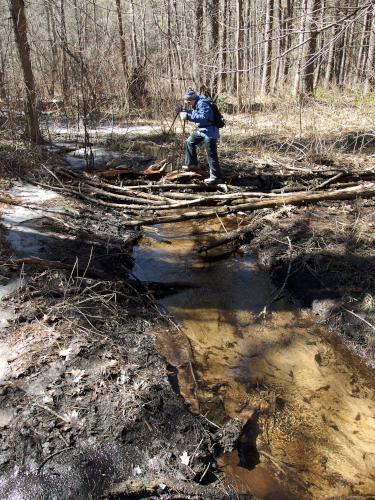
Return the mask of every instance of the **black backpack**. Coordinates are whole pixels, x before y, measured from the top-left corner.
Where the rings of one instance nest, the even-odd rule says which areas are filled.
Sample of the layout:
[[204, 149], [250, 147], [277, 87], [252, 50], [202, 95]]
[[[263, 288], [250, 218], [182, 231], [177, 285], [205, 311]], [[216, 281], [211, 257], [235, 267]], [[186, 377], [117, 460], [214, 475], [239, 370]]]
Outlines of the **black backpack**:
[[221, 128], [225, 127], [226, 123], [224, 118], [217, 105], [214, 101], [210, 100], [210, 105], [214, 113], [214, 125], [220, 129]]

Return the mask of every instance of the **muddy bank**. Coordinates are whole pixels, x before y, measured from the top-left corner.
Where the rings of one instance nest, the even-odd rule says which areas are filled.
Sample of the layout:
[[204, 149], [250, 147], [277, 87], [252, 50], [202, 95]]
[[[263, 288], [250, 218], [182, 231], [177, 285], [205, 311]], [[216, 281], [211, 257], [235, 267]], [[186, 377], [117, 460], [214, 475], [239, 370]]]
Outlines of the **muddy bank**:
[[[1, 472], [0, 492], [2, 499], [17, 494], [21, 498], [52, 498], [57, 494], [62, 498], [97, 498], [121, 481], [124, 495], [130, 490], [137, 498], [156, 493], [162, 496], [171, 491], [184, 491], [184, 484], [189, 493], [211, 498], [223, 498], [219, 489], [200, 487], [198, 483], [204, 472], [207, 480], [212, 481], [212, 472], [208, 471], [212, 458], [213, 434], [207, 423], [194, 417], [170, 385], [168, 368], [156, 350], [149, 325], [156, 320], [149, 305], [131, 289], [120, 284], [115, 288], [113, 282], [83, 281], [45, 272], [30, 277], [28, 284], [6, 303], [16, 311], [16, 323], [1, 331], [1, 359], [8, 368], [1, 373]], [[132, 486], [132, 481], [138, 482], [139, 490]], [[188, 463], [182, 462], [185, 454]]]
[[[257, 211], [254, 229], [248, 237], [252, 250], [240, 245], [198, 258], [196, 252], [202, 244], [250, 221], [245, 214], [210, 221], [159, 226], [145, 230], [140, 247], [130, 256], [120, 244], [126, 231], [120, 221], [130, 219], [142, 209], [121, 212], [121, 204], [101, 209], [93, 198], [91, 204], [75, 201], [75, 211], [87, 210], [81, 221], [84, 233], [66, 224], [75, 241], [67, 247], [48, 244], [48, 237], [58, 241], [56, 220], [40, 246], [28, 249], [50, 260], [52, 248], [69, 248], [65, 255], [59, 251], [56, 257], [71, 270], [78, 256], [78, 276], [63, 269], [39, 273], [44, 278], [61, 280], [48, 291], [52, 314], [45, 307], [46, 293], [40, 303], [40, 280], [29, 291], [30, 282], [24, 283], [26, 305], [19, 318], [21, 337], [29, 339], [36, 326], [49, 325], [38, 348], [44, 363], [38, 365], [42, 376], [47, 355], [63, 363], [63, 376], [58, 371], [57, 394], [34, 393], [30, 397], [48, 398], [29, 407], [25, 416], [43, 420], [43, 413], [56, 416], [54, 426], [64, 438], [59, 450], [52, 439], [52, 448], [27, 466], [33, 470], [68, 461], [74, 470], [86, 452], [96, 464], [89, 449], [93, 440], [105, 450], [110, 480], [100, 485], [116, 495], [160, 495], [177, 491], [206, 498], [229, 497], [233, 489], [239, 494], [261, 498], [326, 498], [371, 493], [374, 488], [372, 449], [374, 445], [373, 412], [374, 389], [367, 380], [372, 374], [363, 370], [333, 342], [329, 334], [306, 309], [312, 305], [317, 309], [316, 299], [300, 300], [297, 308], [285, 299], [298, 269], [296, 265], [317, 233], [323, 235], [316, 245], [321, 250], [323, 242], [341, 242], [331, 228], [326, 233], [307, 216], [304, 224], [299, 224], [304, 208]], [[7, 221], [9, 231], [31, 235], [45, 231], [47, 221], [23, 220]], [[119, 461], [120, 473], [112, 472], [112, 455], [106, 444], [115, 445], [115, 455], [128, 456], [142, 448], [129, 469]], [[168, 295], [156, 303], [147, 297], [151, 282], [153, 289], [174, 288], [175, 295]], [[181, 411], [189, 415], [188, 423], [174, 428], [171, 439], [167, 422]], [[218, 461], [226, 476], [223, 490], [219, 472], [211, 464], [219, 451], [218, 440], [226, 453]], [[206, 417], [193, 417], [170, 386], [182, 393], [194, 411]], [[278, 176], [271, 169], [266, 181], [288, 182], [289, 175]], [[274, 282], [256, 264], [254, 249], [264, 268], [273, 271]], [[177, 473], [184, 485], [170, 486], [170, 472]], [[156, 327], [155, 320], [168, 308], [169, 320]], [[21, 375], [27, 382], [35, 360], [35, 355]], [[163, 352], [174, 369], [167, 370], [156, 351]], [[86, 159], [77, 153], [74, 166], [86, 168]], [[157, 474], [152, 456], [167, 465]], [[127, 332], [135, 333], [139, 343], [126, 343]], [[77, 492], [87, 492], [86, 482], [77, 479]], [[362, 228], [357, 217], [354, 227], [361, 227], [361, 236], [370, 222], [366, 219]], [[12, 407], [3, 417], [7, 426], [13, 414]], [[340, 205], [321, 203], [313, 211], [331, 207]], [[370, 287], [365, 299], [369, 311], [372, 296]], [[77, 336], [86, 340], [74, 351]], [[156, 451], [150, 438], [160, 436]], [[143, 151], [140, 166], [144, 165], [148, 152]], [[137, 280], [128, 281], [130, 267]], [[120, 426], [130, 420], [124, 436]], [[1, 352], [7, 361], [9, 344]], [[13, 238], [22, 248], [25, 239]], [[195, 442], [190, 432], [198, 427]], [[43, 426], [37, 432], [48, 438]], [[162, 456], [161, 449], [168, 449], [168, 457]], [[79, 454], [69, 459], [70, 450]], [[104, 355], [104, 383], [101, 369]], [[181, 196], [192, 196], [185, 189]], [[31, 322], [32, 331], [24, 327]]]
[[[373, 447], [375, 443], [373, 371], [363, 371], [337, 344], [331, 342], [329, 331], [316, 324], [316, 318], [307, 311], [297, 309], [283, 299], [270, 303], [275, 289], [268, 275], [259, 269], [252, 253], [243, 251], [228, 260], [222, 259], [207, 261], [193, 251], [222, 232], [221, 223], [210, 221], [159, 226], [150, 230], [135, 255], [135, 271], [140, 279], [166, 281], [173, 277], [190, 284], [190, 288], [161, 300], [180, 327], [179, 335], [172, 331], [161, 339], [161, 348], [178, 369], [181, 390], [194, 407], [220, 426], [229, 418], [237, 420], [243, 429], [235, 450], [223, 456], [219, 462], [227, 476], [227, 481], [241, 494], [253, 493], [257, 498], [319, 498], [344, 497], [355, 493], [370, 494], [375, 488]], [[229, 230], [234, 220], [223, 219], [223, 223]]]
[[[0, 496], [5, 499], [15, 495], [19, 498], [96, 498], [100, 497], [125, 498], [169, 497], [177, 493], [187, 498], [231, 498], [234, 494], [217, 479], [214, 456], [221, 447], [217, 429], [203, 418], [192, 415], [181, 396], [173, 388], [170, 381], [173, 375], [155, 347], [155, 336], [167, 326], [146, 289], [131, 276], [132, 258], [129, 251], [136, 240], [131, 232], [116, 232], [121, 225], [113, 213], [87, 212], [87, 206], [33, 186], [14, 184], [10, 194], [23, 205], [2, 206], [2, 269], [0, 349]], [[85, 214], [77, 231], [71, 225], [71, 217], [64, 218], [64, 210], [72, 214]]]
[[316, 206], [309, 208], [288, 207], [267, 217], [254, 225], [249, 248], [255, 251], [260, 263], [264, 269], [271, 272], [277, 288], [283, 287], [284, 292], [288, 293], [298, 306], [311, 309], [318, 320], [326, 322], [330, 329], [340, 336], [348, 347], [357, 354], [370, 366], [375, 367], [374, 333], [375, 317], [375, 231], [374, 200], [358, 200], [351, 202], [323, 202]]

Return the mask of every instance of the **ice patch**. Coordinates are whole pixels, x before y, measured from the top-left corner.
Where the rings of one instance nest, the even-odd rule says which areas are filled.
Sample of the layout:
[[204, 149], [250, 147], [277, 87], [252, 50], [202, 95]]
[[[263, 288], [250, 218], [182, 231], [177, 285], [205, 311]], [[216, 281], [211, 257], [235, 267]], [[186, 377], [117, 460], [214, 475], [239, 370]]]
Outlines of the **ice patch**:
[[0, 409], [0, 428], [2, 428], [6, 426], [10, 423], [14, 416], [14, 409], [12, 408], [2, 408], [4, 409]]
[[120, 153], [114, 152], [104, 148], [93, 148], [89, 149], [81, 148], [67, 154], [65, 157], [69, 164], [72, 169], [85, 169], [89, 166], [96, 168], [100, 168], [105, 166], [107, 162], [113, 159], [119, 158], [121, 156]]
[[[7, 208], [2, 215], [0, 221], [8, 231], [7, 240], [14, 252], [21, 255], [38, 256], [45, 243], [45, 239], [42, 234], [37, 230], [27, 226], [26, 222], [35, 220], [43, 217], [45, 213], [42, 207], [38, 210], [32, 210], [25, 207], [12, 205]], [[59, 201], [63, 199], [53, 191], [26, 183], [16, 182], [9, 192], [11, 195], [21, 199], [26, 204], [31, 204], [39, 206], [46, 202], [50, 202], [53, 200]]]
[[[7, 379], [7, 377], [10, 372], [10, 368], [8, 362], [8, 361], [11, 357], [11, 351], [9, 346], [5, 343], [1, 342], [0, 345], [0, 384]], [[1, 416], [0, 419], [1, 421]]]
[[[147, 134], [151, 132], [161, 130], [160, 126], [144, 125], [140, 125], [136, 126], [132, 125], [121, 127], [108, 125], [100, 127], [87, 129], [88, 135], [93, 136], [120, 135], [124, 135]], [[83, 128], [71, 127], [51, 127], [50, 131], [55, 134], [67, 136], [84, 136], [84, 132]]]
[[22, 197], [25, 203], [39, 203], [51, 200], [60, 197], [56, 192], [39, 187], [31, 184], [19, 182], [15, 182], [13, 186], [9, 191], [10, 195], [18, 197]]

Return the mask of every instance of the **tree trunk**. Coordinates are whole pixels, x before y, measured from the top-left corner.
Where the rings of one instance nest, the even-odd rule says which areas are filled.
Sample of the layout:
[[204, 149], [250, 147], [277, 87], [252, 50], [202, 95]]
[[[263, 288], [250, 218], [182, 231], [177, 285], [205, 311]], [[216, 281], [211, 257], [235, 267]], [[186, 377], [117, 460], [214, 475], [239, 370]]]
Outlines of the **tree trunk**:
[[243, 0], [237, 0], [237, 9], [236, 13], [237, 21], [236, 44], [236, 87], [237, 101], [238, 111], [242, 110], [242, 93], [241, 84], [242, 80], [243, 60], [243, 45], [244, 31], [243, 8]]
[[357, 77], [356, 81], [361, 81], [363, 77], [362, 70], [362, 62], [364, 58], [365, 50], [366, 40], [368, 25], [369, 14], [369, 10], [366, 10], [364, 15], [363, 22], [362, 32], [359, 44], [360, 45], [357, 60], [356, 71]]
[[64, 0], [60, 0], [60, 17], [61, 29], [62, 51], [62, 58], [61, 65], [62, 63], [61, 74], [61, 83], [62, 91], [64, 106], [67, 106], [71, 99], [69, 88], [68, 76], [67, 57], [67, 50], [68, 46], [67, 37], [67, 32], [65, 18], [65, 9]]
[[366, 71], [366, 76], [364, 90], [366, 94], [370, 92], [374, 89], [375, 77], [374, 79], [375, 47], [375, 5], [373, 5], [372, 8], [371, 24], [369, 40], [369, 46], [367, 62]]
[[167, 13], [167, 25], [168, 59], [168, 64], [169, 78], [170, 90], [173, 96], [175, 91], [174, 86], [174, 72], [172, 54], [172, 43], [171, 20], [171, 7], [170, 0], [166, 0], [166, 5], [165, 5]]
[[[292, 0], [287, 0], [287, 6], [286, 11], [284, 15], [285, 21], [284, 20], [285, 32], [285, 46], [283, 46], [283, 50], [288, 50], [291, 46], [292, 37], [291, 34], [293, 14], [293, 4]], [[289, 53], [285, 58], [284, 71], [284, 79], [288, 78], [289, 71], [291, 64], [291, 57]]]
[[14, 30], [15, 38], [21, 64], [26, 92], [26, 124], [25, 136], [33, 142], [38, 144], [43, 142], [39, 126], [39, 119], [37, 109], [36, 89], [34, 77], [32, 69], [30, 54], [30, 48], [27, 35], [27, 22], [26, 18], [24, 0], [10, 0], [10, 7]]
[[[319, 38], [317, 38], [317, 50], [319, 54], [318, 57], [317, 62], [315, 66], [314, 85], [315, 91], [319, 83], [322, 69], [322, 65], [324, 56], [322, 52], [323, 47], [324, 43], [324, 38], [322, 32]], [[320, 17], [319, 26], [319, 30], [322, 31], [324, 24], [326, 12], [326, 0], [322, 0], [321, 5]]]
[[341, 56], [340, 65], [338, 69], [338, 78], [337, 83], [340, 89], [342, 89], [344, 85], [344, 79], [346, 66], [347, 58], [347, 54], [348, 34], [348, 30], [346, 30], [344, 34], [342, 51]]
[[51, 66], [51, 82], [49, 90], [49, 96], [54, 99], [56, 82], [57, 81], [58, 69], [57, 65], [58, 63], [57, 40], [55, 24], [51, 3], [47, 0], [45, 0], [45, 8], [47, 24], [47, 28], [52, 57]]
[[272, 65], [271, 61], [272, 55], [272, 36], [273, 22], [274, 0], [267, 0], [266, 9], [265, 31], [265, 35], [263, 64], [263, 68], [262, 83], [261, 90], [262, 94], [268, 94], [270, 90], [270, 86]]
[[305, 92], [311, 95], [314, 93], [314, 74], [316, 53], [317, 37], [317, 14], [320, 2], [320, 0], [308, 0], [307, 9], [306, 29], [309, 39], [307, 51], [306, 53], [304, 66], [305, 66], [304, 74]]
[[124, 34], [122, 17], [121, 0], [116, 0], [116, 8], [117, 12], [118, 24], [120, 43], [120, 51], [121, 59], [123, 70], [125, 82], [127, 82], [128, 76], [128, 72], [127, 53]]
[[277, 90], [280, 79], [282, 59], [281, 58], [282, 47], [283, 31], [283, 23], [284, 25], [283, 17], [282, 2], [279, 0], [276, 8], [277, 12], [277, 16], [274, 17], [277, 19], [277, 27], [275, 30], [278, 34], [278, 39], [276, 43], [277, 53], [277, 58], [275, 63], [276, 65], [274, 72], [273, 83], [271, 87], [273, 93]]
[[222, 0], [223, 4], [221, 22], [222, 28], [221, 30], [219, 56], [219, 93], [226, 91], [227, 73], [226, 75], [227, 63], [227, 33], [228, 11], [228, 0]]
[[3, 55], [2, 41], [0, 37], [0, 99], [5, 100], [6, 102], [7, 98], [6, 83], [5, 72], [5, 64], [6, 58], [4, 54]]
[[300, 27], [298, 43], [299, 47], [296, 51], [296, 67], [293, 94], [297, 95], [301, 92], [301, 88], [303, 80], [303, 73], [304, 75], [303, 66], [303, 56], [305, 52], [305, 49], [303, 44], [305, 40], [305, 26], [307, 7], [307, 0], [302, 0], [301, 4], [300, 23]]
[[135, 20], [135, 15], [134, 0], [130, 0], [131, 17], [132, 21], [132, 28], [131, 32], [133, 49], [134, 62], [134, 66], [137, 67], [139, 66], [139, 52], [137, 38], [136, 28], [137, 24]]
[[210, 89], [209, 89], [211, 98], [216, 99], [218, 92], [218, 79], [219, 57], [219, 8], [220, 4], [219, 0], [208, 0], [208, 9], [207, 16], [210, 21], [210, 33], [209, 48], [212, 62], [215, 67], [212, 71], [212, 76], [210, 80]]
[[195, 21], [194, 30], [194, 50], [193, 73], [193, 79], [196, 87], [199, 88], [203, 85], [202, 74], [200, 66], [201, 57], [203, 46], [203, 4], [202, 0], [195, 0], [195, 13], [194, 17]]

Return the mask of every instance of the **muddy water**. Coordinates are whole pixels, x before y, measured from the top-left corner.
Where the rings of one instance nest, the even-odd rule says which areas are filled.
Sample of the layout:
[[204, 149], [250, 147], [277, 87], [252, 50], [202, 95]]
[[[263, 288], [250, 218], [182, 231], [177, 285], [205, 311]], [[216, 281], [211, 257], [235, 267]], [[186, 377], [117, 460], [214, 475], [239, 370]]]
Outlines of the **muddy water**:
[[375, 493], [375, 407], [372, 374], [366, 373], [338, 344], [334, 344], [327, 333], [308, 312], [295, 309], [283, 301], [277, 302], [267, 316], [260, 314], [275, 290], [267, 275], [259, 270], [252, 256], [246, 254], [207, 263], [194, 256], [195, 247], [214, 233], [224, 233], [221, 225], [212, 226], [201, 222], [166, 225], [149, 229], [139, 248], [135, 251], [136, 263], [134, 272], [143, 281], [184, 282], [194, 286], [159, 301], [181, 328], [181, 333], [160, 332], [160, 346], [172, 364], [179, 368], [180, 389], [194, 409], [220, 425], [230, 417], [239, 419], [244, 426], [244, 431], [235, 450], [222, 456], [218, 461], [228, 480], [239, 493], [251, 493], [262, 499], [316, 499], [348, 496], [354, 494], [370, 495]]

